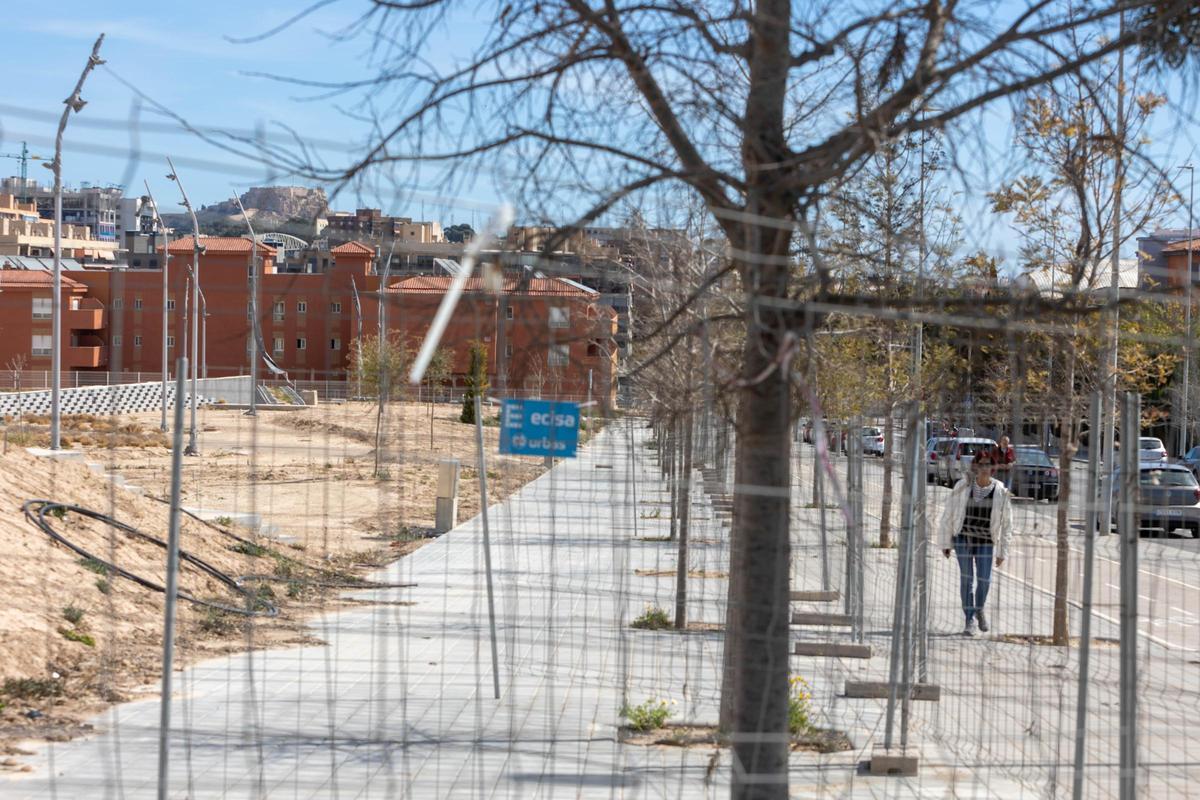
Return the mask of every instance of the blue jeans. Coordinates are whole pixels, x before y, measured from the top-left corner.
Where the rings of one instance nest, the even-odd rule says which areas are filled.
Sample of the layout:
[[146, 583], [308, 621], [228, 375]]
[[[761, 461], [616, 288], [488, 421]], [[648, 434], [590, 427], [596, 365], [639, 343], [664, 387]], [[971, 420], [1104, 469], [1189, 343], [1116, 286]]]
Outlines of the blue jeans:
[[960, 571], [960, 595], [963, 610], [968, 623], [975, 617], [976, 613], [984, 608], [990, 586], [993, 564], [994, 544], [973, 543], [963, 535], [954, 536], [953, 544]]

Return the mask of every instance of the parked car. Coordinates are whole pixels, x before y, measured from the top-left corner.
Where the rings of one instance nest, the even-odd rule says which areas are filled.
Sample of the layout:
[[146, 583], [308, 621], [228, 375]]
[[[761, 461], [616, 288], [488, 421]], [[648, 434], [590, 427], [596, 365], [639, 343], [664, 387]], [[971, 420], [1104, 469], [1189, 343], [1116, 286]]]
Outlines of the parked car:
[[864, 426], [861, 431], [862, 449], [864, 455], [884, 456], [884, 437], [883, 432], [880, 428], [872, 426]]
[[1014, 447], [1015, 461], [1011, 470], [1011, 490], [1014, 496], [1030, 497], [1036, 500], [1046, 499], [1051, 502], [1057, 501], [1059, 493], [1059, 473], [1049, 455], [1039, 447], [1028, 445], [1019, 445]]
[[[1178, 464], [1152, 464], [1144, 463], [1139, 465], [1139, 497], [1136, 509], [1136, 516], [1139, 532], [1156, 532], [1169, 533], [1177, 529], [1187, 529], [1194, 538], [1200, 538], [1200, 484], [1188, 468]], [[1120, 513], [1120, 497], [1121, 473], [1119, 469], [1114, 471], [1113, 479], [1112, 526], [1116, 528]]]
[[994, 448], [998, 445], [993, 439], [974, 437], [967, 438], [958, 437], [942, 443], [937, 449], [937, 482], [947, 486], [952, 486], [959, 480], [969, 474], [970, 467], [976, 454], [982, 450]]
[[1144, 464], [1148, 463], [1152, 464], [1163, 463], [1167, 462], [1167, 450], [1160, 439], [1153, 437], [1141, 437], [1138, 439], [1139, 453], [1139, 462]]
[[1188, 468], [1195, 475], [1200, 475], [1200, 445], [1193, 447], [1184, 455], [1179, 459], [1178, 463]]
[[937, 480], [937, 461], [938, 457], [937, 448], [941, 443], [953, 441], [953, 437], [935, 436], [929, 438], [925, 448], [926, 456], [925, 460], [926, 464], [926, 478], [928, 484]]

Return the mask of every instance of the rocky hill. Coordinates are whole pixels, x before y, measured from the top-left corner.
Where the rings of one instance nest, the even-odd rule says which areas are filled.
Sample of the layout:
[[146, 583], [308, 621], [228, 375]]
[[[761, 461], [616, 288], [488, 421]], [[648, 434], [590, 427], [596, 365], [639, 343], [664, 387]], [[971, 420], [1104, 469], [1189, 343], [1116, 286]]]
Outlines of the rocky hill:
[[[258, 233], [281, 231], [309, 239], [315, 235], [314, 221], [325, 214], [328, 207], [324, 189], [292, 186], [272, 186], [268, 187], [253, 187], [239, 197]], [[246, 233], [245, 225], [236, 202], [228, 200], [199, 208], [196, 214], [202, 233], [216, 235], [242, 235]], [[164, 221], [178, 232], [191, 232], [191, 218], [187, 213], [164, 215]]]

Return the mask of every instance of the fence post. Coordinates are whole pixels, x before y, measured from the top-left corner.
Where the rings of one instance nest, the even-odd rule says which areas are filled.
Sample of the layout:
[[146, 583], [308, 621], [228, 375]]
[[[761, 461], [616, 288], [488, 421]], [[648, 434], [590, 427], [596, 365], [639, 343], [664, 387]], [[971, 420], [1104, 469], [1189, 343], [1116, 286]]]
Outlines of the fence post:
[[1135, 799], [1138, 759], [1137, 746], [1137, 635], [1138, 599], [1138, 544], [1140, 523], [1137, 506], [1139, 490], [1139, 456], [1137, 443], [1140, 432], [1140, 395], [1127, 391], [1122, 397], [1121, 418], [1121, 439], [1124, 444], [1120, 449], [1119, 535], [1120, 539], [1120, 691], [1119, 695], [1120, 749], [1119, 800]]
[[[913, 529], [916, 540], [915, 557], [915, 582], [918, 602], [916, 621], [916, 663], [919, 683], [928, 682], [928, 629], [929, 609], [928, 564], [929, 554], [926, 506], [927, 471], [923, 421], [925, 417], [918, 402], [914, 407], [914, 415], [906, 430], [906, 439], [911, 436], [912, 458], [906, 469], [911, 469], [911, 485], [913, 509]], [[906, 440], [906, 457], [909, 452], [909, 444]]]
[[1072, 789], [1072, 800], [1082, 800], [1086, 749], [1088, 688], [1090, 676], [1090, 649], [1095, 539], [1098, 522], [1098, 487], [1099, 452], [1096, 440], [1100, 427], [1101, 396], [1097, 391], [1091, 396], [1088, 421], [1089, 438], [1085, 509], [1084, 552], [1080, 645], [1075, 734], [1074, 767]]
[[[862, 436], [852, 437], [848, 444], [846, 479], [846, 500], [848, 509], [845, 575], [845, 612], [851, 619], [852, 638], [856, 641], [861, 641], [861, 624], [857, 613], [861, 605], [861, 587], [858, 582], [858, 573], [862, 567], [861, 516]], [[852, 429], [861, 430], [861, 418], [856, 417], [851, 421]]]
[[[169, 760], [173, 658], [179, 553], [180, 500], [181, 484], [181, 460], [183, 449], [183, 405], [176, 402], [175, 409], [171, 469], [170, 512], [168, 533], [163, 644], [158, 755], [157, 797], [162, 800], [168, 796]], [[177, 375], [176, 396], [182, 395], [187, 361], [182, 357], [177, 363]]]
[[901, 748], [907, 747], [907, 730], [911, 676], [910, 646], [911, 629], [908, 618], [911, 606], [914, 538], [912, 526], [913, 508], [911, 493], [912, 486], [915, 435], [909, 435], [916, 417], [913, 404], [906, 404], [906, 438], [904, 450], [903, 506], [894, 601], [889, 662], [889, 679], [884, 746], [884, 751], [891, 751], [894, 740], [895, 714], [898, 699], [902, 703]]

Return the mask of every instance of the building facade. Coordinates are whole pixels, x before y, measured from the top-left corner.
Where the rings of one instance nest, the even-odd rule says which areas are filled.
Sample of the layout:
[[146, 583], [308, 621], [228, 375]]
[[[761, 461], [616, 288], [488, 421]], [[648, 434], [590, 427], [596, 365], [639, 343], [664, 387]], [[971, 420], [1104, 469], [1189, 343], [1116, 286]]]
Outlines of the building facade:
[[[189, 236], [169, 243], [165, 295], [163, 271], [148, 269], [95, 269], [72, 271], [63, 281], [64, 369], [154, 373], [161, 365], [165, 319], [168, 362], [190, 353], [191, 273], [199, 275], [202, 367], [210, 377], [244, 374], [249, 370], [251, 323], [250, 287], [252, 243], [248, 238], [202, 236], [200, 261], [194, 265], [194, 239]], [[528, 394], [585, 397], [592, 386], [592, 396], [601, 401], [615, 393], [616, 314], [598, 302], [597, 293], [572, 281], [513, 275], [506, 277], [502, 302], [479, 285], [469, 286], [442, 340], [452, 352], [454, 385], [461, 385], [469, 367], [470, 343], [480, 340], [489, 350], [489, 381]], [[353, 241], [331, 249], [332, 265], [322, 273], [279, 272], [274, 248], [260, 242], [258, 319], [264, 346], [273, 361], [294, 379], [346, 379], [354, 340], [378, 334], [382, 299], [389, 335], [404, 337], [414, 348], [425, 334], [449, 282], [449, 277], [402, 277], [380, 291], [380, 276], [374, 273], [374, 248]], [[49, 369], [49, 276], [44, 270], [0, 270], [0, 365], [23, 357], [26, 369]]]

